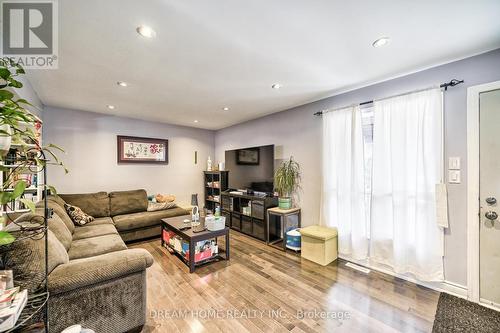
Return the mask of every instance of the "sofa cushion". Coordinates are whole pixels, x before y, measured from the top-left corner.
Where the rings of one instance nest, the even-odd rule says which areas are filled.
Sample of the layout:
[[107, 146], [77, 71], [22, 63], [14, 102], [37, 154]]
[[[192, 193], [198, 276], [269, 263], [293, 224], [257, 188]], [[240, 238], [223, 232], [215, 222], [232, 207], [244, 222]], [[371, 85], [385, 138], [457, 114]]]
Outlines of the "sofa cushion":
[[65, 207], [66, 211], [72, 220], [75, 224], [75, 225], [82, 226], [95, 220], [91, 215], [85, 213], [82, 209], [78, 207], [73, 205], [65, 204]]
[[72, 260], [67, 264], [58, 266], [52, 273], [49, 278], [49, 290], [51, 295], [72, 290], [107, 281], [122, 278], [130, 274], [142, 271], [153, 264], [153, 259], [150, 253], [143, 249], [129, 249], [127, 250], [114, 252], [82, 259]]
[[51, 218], [48, 219], [48, 227], [62, 244], [66, 250], [66, 251], [69, 250], [72, 240], [72, 235], [61, 218], [57, 214], [53, 214]]
[[153, 226], [156, 225], [160, 225], [161, 219], [171, 217], [185, 215], [190, 213], [183, 208], [177, 207], [175, 208], [159, 211], [148, 212], [144, 212], [129, 214], [114, 216], [113, 220], [118, 231], [126, 231], [140, 228]]
[[[71, 219], [68, 215], [63, 207], [62, 207], [56, 202], [52, 200], [48, 200], [47, 204], [48, 208], [53, 209], [54, 213], [58, 215], [64, 223], [70, 232], [73, 233], [75, 227], [74, 224]], [[37, 209], [38, 208], [43, 208], [44, 206], [44, 200], [40, 201], [36, 204]]]
[[83, 239], [88, 238], [112, 234], [118, 234], [117, 230], [113, 224], [99, 224], [95, 225], [92, 223], [87, 225], [79, 227], [76, 227], [73, 236], [73, 240]]
[[110, 203], [110, 215], [113, 216], [146, 211], [148, 207], [148, 203], [147, 194], [145, 190], [141, 189], [142, 190], [121, 191], [111, 192], [109, 193]]
[[[9, 269], [13, 270], [14, 282], [16, 286], [20, 286], [23, 289], [28, 289], [29, 294], [33, 293], [41, 287], [44, 281], [45, 271], [45, 242], [44, 237], [37, 237], [29, 238], [29, 237], [17, 241], [10, 245], [9, 250], [4, 253], [3, 258], [3, 262], [5, 269]], [[58, 265], [64, 264], [69, 262], [68, 254], [64, 247], [50, 230], [47, 231], [48, 249], [49, 254], [48, 261], [48, 273], [52, 272]], [[11, 232], [16, 236], [15, 228], [19, 228], [17, 224], [11, 224], [5, 229]]]
[[112, 234], [110, 235], [106, 235], [76, 240], [73, 241], [69, 250], [68, 253], [70, 260], [90, 257], [103, 254], [127, 249], [125, 244], [119, 235]]
[[129, 242], [148, 238], [159, 237], [161, 234], [161, 226], [159, 225], [158, 225], [150, 227], [137, 229], [126, 231], [121, 231], [119, 236], [123, 239], [125, 243]]
[[63, 245], [49, 229], [47, 234], [48, 240], [48, 250], [49, 254], [48, 259], [49, 274], [60, 265], [65, 264], [69, 262], [69, 256], [67, 251]]
[[76, 206], [80, 207], [85, 213], [90, 215], [94, 217], [105, 217], [110, 216], [109, 205], [109, 197], [107, 192], [95, 192], [97, 193], [75, 194], [60, 194], [59, 196], [67, 203]]
[[63, 208], [64, 208], [64, 204], [66, 204], [66, 203], [60, 196], [56, 195], [50, 195], [46, 197], [48, 201], [52, 201], [56, 203]]
[[109, 224], [114, 225], [114, 223], [111, 217], [103, 217], [99, 218], [95, 218], [89, 225], [94, 225]]

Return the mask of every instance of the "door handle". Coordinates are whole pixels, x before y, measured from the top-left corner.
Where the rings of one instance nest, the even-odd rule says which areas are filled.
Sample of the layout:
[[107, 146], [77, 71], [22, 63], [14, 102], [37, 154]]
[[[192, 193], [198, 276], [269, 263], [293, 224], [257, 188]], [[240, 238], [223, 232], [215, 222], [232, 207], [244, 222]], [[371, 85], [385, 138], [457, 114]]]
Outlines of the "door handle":
[[489, 211], [485, 213], [485, 217], [490, 220], [495, 221], [493, 220], [497, 220], [498, 216], [499, 215], [495, 212], [493, 211]]

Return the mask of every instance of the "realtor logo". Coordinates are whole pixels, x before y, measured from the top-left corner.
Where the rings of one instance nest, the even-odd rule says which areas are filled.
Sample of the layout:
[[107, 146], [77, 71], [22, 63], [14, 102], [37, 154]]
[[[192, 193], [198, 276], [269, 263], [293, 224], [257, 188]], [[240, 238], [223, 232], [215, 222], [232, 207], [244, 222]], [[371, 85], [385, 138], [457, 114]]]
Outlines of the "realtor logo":
[[57, 3], [53, 1], [1, 1], [2, 16], [2, 57], [11, 59], [26, 68], [41, 69], [57, 69]]

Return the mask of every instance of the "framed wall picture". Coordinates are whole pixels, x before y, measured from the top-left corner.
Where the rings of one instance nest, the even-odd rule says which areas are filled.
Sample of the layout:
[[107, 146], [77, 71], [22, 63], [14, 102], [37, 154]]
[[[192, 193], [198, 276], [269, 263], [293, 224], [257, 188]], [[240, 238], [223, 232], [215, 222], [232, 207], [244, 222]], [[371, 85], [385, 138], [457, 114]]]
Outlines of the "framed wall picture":
[[260, 149], [258, 148], [249, 148], [245, 149], [241, 149], [236, 151], [236, 160], [237, 164], [244, 165], [259, 165], [260, 161]]
[[164, 139], [149, 138], [139, 137], [123, 136], [117, 135], [117, 160], [118, 164], [133, 163], [168, 164], [168, 140]]

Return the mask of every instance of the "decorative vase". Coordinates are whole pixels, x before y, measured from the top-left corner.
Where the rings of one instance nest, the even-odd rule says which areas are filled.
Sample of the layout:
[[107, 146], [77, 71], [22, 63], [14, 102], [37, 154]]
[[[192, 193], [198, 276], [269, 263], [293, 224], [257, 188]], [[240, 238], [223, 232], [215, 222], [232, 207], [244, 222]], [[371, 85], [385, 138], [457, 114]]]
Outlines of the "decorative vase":
[[212, 171], [212, 162], [210, 157], [209, 155], [207, 162], [207, 171]]
[[[10, 125], [5, 124], [0, 126], [0, 131], [1, 129], [2, 133], [0, 133], [0, 152], [1, 156], [5, 156], [9, 151], [11, 146], [12, 138], [10, 135], [12, 133]], [[2, 132], [6, 132], [10, 134], [8, 135]]]
[[291, 197], [279, 197], [278, 200], [278, 207], [285, 210], [290, 209], [292, 206], [292, 202]]

